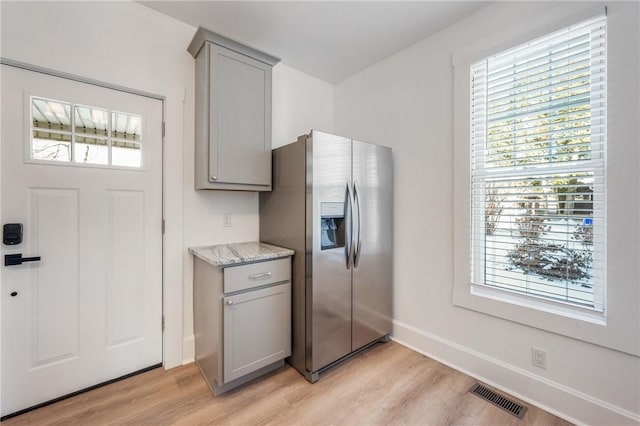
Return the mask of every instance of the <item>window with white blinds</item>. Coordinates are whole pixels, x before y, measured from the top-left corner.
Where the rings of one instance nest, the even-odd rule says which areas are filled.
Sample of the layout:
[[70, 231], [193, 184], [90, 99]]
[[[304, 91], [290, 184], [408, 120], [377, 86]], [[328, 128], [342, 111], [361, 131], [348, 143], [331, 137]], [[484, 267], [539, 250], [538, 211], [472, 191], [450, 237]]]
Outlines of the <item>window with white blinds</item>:
[[590, 308], [602, 312], [604, 308], [605, 282], [606, 76], [606, 20], [604, 16], [562, 30], [482, 60], [471, 66], [471, 219], [472, 283]]

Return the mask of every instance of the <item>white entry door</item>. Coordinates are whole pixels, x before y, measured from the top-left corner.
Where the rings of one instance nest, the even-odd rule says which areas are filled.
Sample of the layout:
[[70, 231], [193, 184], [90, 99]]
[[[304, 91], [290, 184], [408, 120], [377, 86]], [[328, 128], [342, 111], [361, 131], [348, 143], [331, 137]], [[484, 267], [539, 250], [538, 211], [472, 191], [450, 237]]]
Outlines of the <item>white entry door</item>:
[[[23, 240], [19, 243], [17, 233], [5, 233], [2, 246], [1, 314], [2, 326], [2, 412], [3, 416], [162, 362], [162, 101], [2, 65], [1, 216], [3, 224], [22, 224]], [[6, 266], [18, 253], [27, 258], [39, 256], [41, 260]]]

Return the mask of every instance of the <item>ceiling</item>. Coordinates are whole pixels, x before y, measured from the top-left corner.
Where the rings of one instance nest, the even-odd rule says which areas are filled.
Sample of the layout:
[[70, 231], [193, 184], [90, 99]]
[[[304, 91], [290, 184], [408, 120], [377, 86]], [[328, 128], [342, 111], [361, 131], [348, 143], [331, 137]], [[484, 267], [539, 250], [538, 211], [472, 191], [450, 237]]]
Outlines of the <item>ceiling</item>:
[[139, 1], [144, 5], [195, 27], [200, 26], [277, 57], [290, 66], [327, 82], [335, 84], [434, 33], [487, 5], [486, 1], [147, 1]]

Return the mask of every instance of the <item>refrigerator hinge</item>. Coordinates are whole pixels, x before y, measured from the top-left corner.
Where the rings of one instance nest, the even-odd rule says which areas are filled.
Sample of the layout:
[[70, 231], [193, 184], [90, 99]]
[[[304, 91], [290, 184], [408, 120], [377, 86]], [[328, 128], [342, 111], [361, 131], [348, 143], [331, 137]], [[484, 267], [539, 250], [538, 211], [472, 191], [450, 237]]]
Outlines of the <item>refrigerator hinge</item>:
[[165, 134], [165, 123], [163, 120], [162, 125], [162, 135], [164, 138]]

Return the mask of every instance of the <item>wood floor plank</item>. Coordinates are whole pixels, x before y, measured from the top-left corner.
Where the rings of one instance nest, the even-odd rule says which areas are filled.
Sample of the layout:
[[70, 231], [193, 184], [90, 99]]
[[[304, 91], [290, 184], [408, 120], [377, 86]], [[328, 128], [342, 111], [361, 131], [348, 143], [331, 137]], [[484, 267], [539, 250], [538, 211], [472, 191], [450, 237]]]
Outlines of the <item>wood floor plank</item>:
[[468, 392], [476, 380], [398, 344], [391, 342], [376, 345], [324, 374], [316, 384], [310, 384], [290, 366], [286, 366], [218, 397], [213, 396], [194, 363], [167, 371], [157, 369], [96, 389], [2, 422], [3, 426], [28, 425], [303, 425], [510, 425], [518, 426], [539, 425], [565, 426], [569, 423], [531, 405], [522, 421]]

